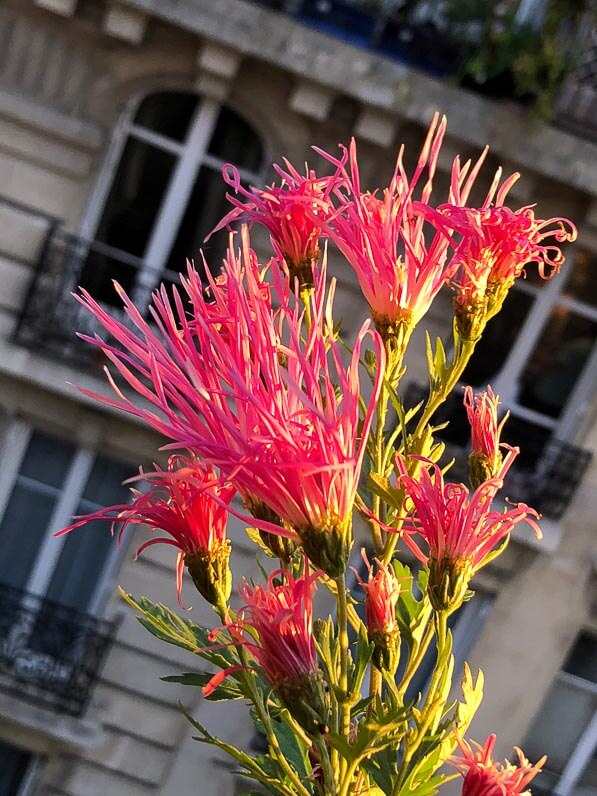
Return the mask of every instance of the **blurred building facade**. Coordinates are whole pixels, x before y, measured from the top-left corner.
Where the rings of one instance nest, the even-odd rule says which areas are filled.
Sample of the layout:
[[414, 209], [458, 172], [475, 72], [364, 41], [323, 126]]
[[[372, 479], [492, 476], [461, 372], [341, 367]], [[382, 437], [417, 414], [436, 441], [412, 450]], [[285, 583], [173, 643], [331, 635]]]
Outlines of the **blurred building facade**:
[[[555, 122], [531, 120], [527, 107], [506, 96], [481, 96], [454, 81], [454, 50], [431, 3], [210, 0], [5, 0], [0, 9], [0, 774], [0, 796], [226, 795], [244, 789], [227, 764], [196, 741], [177, 704], [181, 701], [215, 732], [250, 748], [252, 732], [243, 708], [209, 704], [187, 687], [162, 682], [159, 677], [192, 669], [196, 661], [153, 640], [116, 598], [114, 586], [175, 606], [173, 557], [155, 546], [134, 563], [135, 539], [117, 549], [103, 525], [57, 540], [51, 534], [75, 515], [124, 500], [123, 480], [154, 459], [161, 441], [130, 419], [97, 407], [68, 384], [105, 392], [100, 362], [74, 338], [74, 331], [95, 331], [69, 294], [80, 284], [117, 311], [110, 280], [117, 277], [142, 305], [158, 282], [174, 281], [187, 256], [196, 256], [203, 239], [227, 208], [219, 172], [225, 162], [237, 164], [245, 181], [259, 185], [272, 179], [271, 162], [286, 156], [297, 165], [312, 157], [311, 144], [335, 152], [338, 142], [357, 137], [364, 181], [372, 187], [389, 178], [400, 141], [415, 156], [434, 110], [447, 113], [449, 125], [436, 184], [441, 197], [454, 156], [476, 157], [485, 143], [491, 145], [484, 186], [499, 164], [524, 176], [513, 192], [518, 205], [536, 203], [539, 216], [566, 215], [577, 223], [580, 235], [561, 274], [546, 284], [530, 277], [513, 290], [503, 314], [492, 325], [466, 376], [474, 386], [490, 382], [512, 414], [508, 433], [524, 449], [510, 491], [543, 511], [545, 540], [539, 545], [522, 532], [478, 582], [478, 598], [467, 605], [453, 628], [457, 658], [486, 671], [486, 698], [471, 731], [479, 741], [495, 730], [501, 756], [520, 743], [530, 757], [551, 756], [538, 788], [564, 796], [597, 795], [597, 469], [590, 456], [597, 446], [597, 95], [590, 24], [582, 26], [581, 52], [555, 101]], [[342, 271], [336, 312], [350, 336], [367, 314], [351, 275]], [[425, 383], [422, 331], [412, 341], [407, 379], [413, 399]], [[451, 321], [450, 298], [441, 296], [427, 319], [431, 333], [447, 337]], [[239, 528], [234, 551], [234, 575], [250, 574], [256, 564]], [[520, 20], [540, 18], [547, 3], [526, 1], [516, 8]], [[204, 251], [211, 263], [220, 259], [225, 239], [215, 237]], [[455, 408], [450, 446], [467, 445]], [[211, 624], [212, 615], [197, 602], [191, 617]], [[420, 6], [409, 22], [397, 12], [406, 5]]]

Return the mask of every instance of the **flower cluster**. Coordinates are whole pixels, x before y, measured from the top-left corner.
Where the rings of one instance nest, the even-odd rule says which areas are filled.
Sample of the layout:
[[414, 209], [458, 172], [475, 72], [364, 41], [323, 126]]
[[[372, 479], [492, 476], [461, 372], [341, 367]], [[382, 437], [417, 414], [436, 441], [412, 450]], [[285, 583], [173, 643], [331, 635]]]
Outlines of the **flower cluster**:
[[[203, 740], [229, 752], [256, 780], [278, 794], [377, 793], [380, 774], [392, 792], [435, 789], [442, 761], [470, 720], [480, 697], [480, 683], [465, 675], [465, 701], [452, 715], [447, 705], [453, 662], [448, 618], [468, 597], [471, 577], [502, 551], [511, 533], [524, 522], [540, 537], [537, 512], [523, 503], [504, 505], [498, 497], [519, 450], [500, 442], [505, 419], [498, 416], [499, 400], [490, 387], [480, 395], [466, 387], [463, 401], [471, 428], [470, 486], [447, 482], [434, 414], [459, 383], [479, 336], [529, 262], [537, 263], [540, 276], [548, 279], [564, 261], [560, 245], [573, 240], [577, 231], [564, 219], [539, 220], [530, 206], [512, 210], [504, 205], [517, 173], [503, 180], [499, 169], [480, 207], [468, 205], [487, 153], [463, 164], [455, 158], [446, 195], [437, 203], [434, 184], [447, 120], [435, 115], [412, 173], [401, 147], [389, 185], [380, 192], [363, 190], [354, 140], [338, 157], [316, 150], [333, 168], [331, 175], [301, 174], [289, 163], [275, 169], [280, 182], [263, 189], [243, 185], [240, 172], [228, 163], [223, 172], [232, 208], [215, 229], [241, 221], [267, 228], [275, 255], [264, 265], [251, 247], [246, 223], [237, 239], [233, 231], [222, 267], [217, 273], [205, 263], [201, 275], [190, 262], [179, 286], [157, 289], [148, 308], [139, 309], [117, 284], [126, 317], [115, 317], [84, 289], [76, 298], [110, 337], [83, 337], [105, 355], [113, 396], [85, 392], [100, 402], [138, 418], [165, 438], [169, 464], [131, 480], [146, 480], [149, 491], [133, 490], [132, 503], [105, 508], [73, 522], [62, 534], [93, 520], [110, 520], [121, 536], [128, 525], [144, 525], [156, 532], [138, 550], [160, 543], [178, 549], [177, 585], [180, 602], [184, 570], [221, 619], [218, 629], [201, 628], [142, 601], [143, 622], [160, 637], [187, 648], [220, 670], [177, 679], [203, 685], [206, 698], [243, 698], [252, 705], [258, 728], [268, 737], [268, 754], [255, 760], [201, 730]], [[398, 388], [410, 335], [446, 284], [454, 291], [454, 346], [450, 354], [428, 345], [430, 393], [418, 407], [405, 407]], [[519, 766], [493, 763], [494, 736], [476, 750], [460, 739], [461, 756], [451, 761], [464, 776], [464, 796], [519, 796], [538, 770], [519, 753]], [[333, 315], [335, 285], [320, 247], [322, 237], [330, 240], [353, 268], [371, 316], [345, 346]], [[237, 589], [242, 605], [234, 611], [226, 522], [229, 513], [246, 521], [250, 538], [280, 561], [262, 584], [244, 581]], [[374, 559], [364, 558], [366, 577], [356, 576], [364, 595], [364, 618], [345, 587], [353, 541], [353, 515], [358, 512], [370, 526]], [[405, 699], [433, 642], [437, 655], [427, 691], [412, 702]], [[318, 582], [336, 604], [334, 619], [313, 621], [313, 595]], [[417, 591], [411, 571], [394, 557], [402, 542], [422, 565]], [[391, 430], [388, 417], [393, 406], [399, 422]]]

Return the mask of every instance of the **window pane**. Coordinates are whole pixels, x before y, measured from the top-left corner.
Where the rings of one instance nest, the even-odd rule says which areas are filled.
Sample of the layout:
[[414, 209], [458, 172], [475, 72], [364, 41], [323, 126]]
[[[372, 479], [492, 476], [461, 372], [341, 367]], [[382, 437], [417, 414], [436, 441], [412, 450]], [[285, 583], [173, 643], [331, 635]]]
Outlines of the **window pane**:
[[23, 750], [4, 743], [0, 743], [0, 796], [18, 796], [20, 786], [22, 784], [28, 768], [32, 760], [31, 754]]
[[2, 541], [2, 555], [0, 559], [0, 581], [21, 589], [26, 586], [40, 547], [48, 531], [48, 526], [74, 453], [74, 446], [50, 435], [33, 432], [16, 483], [0, 522], [0, 537]]
[[597, 323], [559, 306], [555, 306], [521, 376], [519, 402], [528, 407], [552, 417], [558, 417], [567, 401], [590, 355], [597, 336]]
[[53, 496], [40, 494], [35, 488], [17, 483], [9, 500], [0, 528], [0, 537], [2, 541], [2, 555], [0, 559], [0, 580], [9, 585], [19, 588], [26, 587], [29, 576], [38, 554], [41, 545], [47, 533], [48, 525], [57, 500], [57, 495]]
[[[48, 598], [80, 610], [86, 610], [89, 606], [108, 559], [116, 543], [110, 532], [110, 525], [106, 522], [93, 522], [67, 536], [47, 591]], [[128, 487], [122, 485], [122, 481], [131, 475], [130, 468], [124, 464], [102, 456], [98, 456], [90, 474], [83, 497], [76, 511], [77, 516], [95, 511], [98, 507], [127, 502], [130, 494]]]
[[57, 487], [61, 487], [65, 478], [75, 450], [74, 445], [36, 430], [32, 435], [20, 471], [21, 475], [34, 479], [42, 483]]
[[83, 493], [83, 499], [104, 507], [118, 503], [127, 502], [130, 494], [129, 487], [122, 485], [124, 481], [136, 473], [131, 471], [131, 467], [124, 463], [105, 456], [98, 455], [92, 469], [86, 486]]
[[556, 681], [539, 712], [523, 745], [526, 755], [533, 761], [544, 754], [548, 755], [547, 769], [560, 773], [567, 763], [582, 734], [592, 717], [597, 703], [596, 696], [560, 681]]
[[131, 137], [127, 142], [99, 225], [95, 236], [97, 240], [139, 257], [143, 256], [176, 161], [175, 156], [149, 144], [137, 140]]
[[204, 238], [216, 225], [226, 212], [230, 209], [225, 196], [227, 188], [218, 172], [208, 167], [202, 167], [198, 174], [167, 263], [167, 268], [177, 273], [185, 269], [186, 259], [194, 259], [197, 267], [201, 271], [201, 263], [200, 248], [204, 251], [207, 262], [214, 271], [219, 271], [222, 259], [225, 253], [228, 233], [224, 229], [212, 236], [208, 242], [204, 244]]
[[134, 118], [134, 124], [138, 125], [180, 142], [184, 140], [198, 103], [198, 98], [195, 94], [179, 92], [159, 92], [145, 97], [141, 103]]
[[564, 671], [597, 684], [597, 639], [584, 634], [581, 634], [575, 643], [563, 667]]
[[227, 162], [234, 163], [237, 167], [255, 172], [259, 170], [262, 162], [262, 149], [261, 142], [247, 122], [238, 115], [228, 108], [224, 107], [220, 114], [208, 149], [209, 153]]
[[593, 254], [587, 251], [582, 251], [575, 256], [570, 275], [566, 283], [563, 293], [568, 296], [582, 302], [589, 304], [594, 307], [597, 307], [597, 257]]
[[524, 323], [533, 302], [533, 297], [514, 289], [509, 294], [500, 313], [488, 323], [483, 336], [477, 345], [473, 356], [462, 377], [462, 381], [471, 385], [483, 387], [490, 383], [503, 366], [510, 351]]

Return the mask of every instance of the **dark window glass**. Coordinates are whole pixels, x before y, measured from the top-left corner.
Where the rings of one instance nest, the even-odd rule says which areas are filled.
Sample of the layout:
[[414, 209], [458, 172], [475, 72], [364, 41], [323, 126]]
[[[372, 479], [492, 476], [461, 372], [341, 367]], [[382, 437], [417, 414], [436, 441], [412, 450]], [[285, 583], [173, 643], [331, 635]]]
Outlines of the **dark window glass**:
[[42, 483], [57, 487], [61, 486], [65, 478], [76, 446], [50, 435], [35, 430], [31, 436], [27, 450], [20, 469], [20, 475], [36, 480]]
[[557, 305], [552, 311], [549, 318], [521, 376], [519, 402], [526, 406], [549, 416], [557, 417], [564, 407], [592, 351], [597, 335], [597, 323]]
[[585, 634], [581, 634], [578, 638], [568, 656], [563, 668], [567, 672], [578, 677], [597, 683], [597, 639]]
[[485, 387], [501, 369], [524, 323], [533, 302], [533, 298], [517, 290], [511, 290], [500, 313], [489, 322], [462, 377], [463, 382], [474, 386]]
[[176, 160], [174, 155], [131, 137], [127, 142], [96, 235], [97, 240], [139, 257], [143, 256], [165, 193], [169, 183]]
[[247, 122], [229, 108], [224, 107], [221, 111], [208, 149], [208, 153], [249, 171], [256, 171], [260, 168], [262, 161], [262, 151], [261, 142]]
[[563, 291], [564, 295], [568, 296], [581, 302], [589, 304], [594, 307], [597, 307], [597, 257], [586, 250], [578, 253], [574, 259], [572, 266], [570, 275]]
[[201, 259], [200, 250], [202, 250], [211, 269], [215, 272], [220, 270], [221, 260], [224, 256], [228, 234], [225, 229], [212, 236], [207, 243], [203, 243], [206, 235], [211, 231], [230, 208], [225, 196], [227, 190], [218, 171], [203, 166], [199, 172], [182, 219], [168, 259], [167, 268], [175, 272], [185, 271], [187, 259], [194, 260], [197, 268], [201, 269]]
[[28, 768], [32, 760], [32, 755], [24, 750], [9, 745], [4, 743], [0, 743], [0, 796], [17, 796], [26, 774]]
[[198, 103], [198, 98], [195, 94], [180, 92], [159, 92], [145, 97], [141, 103], [134, 118], [134, 124], [149, 129], [162, 135], [180, 142], [184, 141]]
[[0, 538], [2, 542], [2, 554], [0, 558], [0, 581], [20, 589], [26, 586], [46, 533], [74, 452], [74, 446], [56, 438], [39, 432], [33, 432], [19, 474], [0, 523]]
[[[137, 257], [143, 257], [176, 162], [176, 156], [132, 138], [127, 141], [95, 238], [101, 243]], [[116, 252], [105, 251], [99, 246], [92, 244], [83, 265], [79, 284], [90, 291], [95, 298], [106, 303], [120, 305], [111, 282], [115, 277], [128, 292], [132, 289], [137, 269], [136, 265], [123, 261]]]
[[[93, 522], [67, 536], [47, 591], [47, 596], [51, 599], [80, 610], [86, 610], [91, 602], [98, 582], [101, 577], [108, 558], [116, 542], [111, 535], [109, 522]], [[82, 499], [76, 511], [77, 515], [91, 513], [101, 507], [127, 502], [130, 494], [129, 489], [121, 483], [131, 475], [130, 468], [124, 464], [102, 456], [98, 456], [91, 471]]]

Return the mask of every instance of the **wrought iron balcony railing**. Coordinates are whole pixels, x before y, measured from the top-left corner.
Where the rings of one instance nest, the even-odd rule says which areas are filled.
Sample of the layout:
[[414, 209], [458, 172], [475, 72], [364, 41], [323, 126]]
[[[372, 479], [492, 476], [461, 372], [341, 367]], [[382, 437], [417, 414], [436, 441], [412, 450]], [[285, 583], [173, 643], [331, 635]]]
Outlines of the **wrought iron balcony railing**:
[[14, 342], [53, 357], [84, 367], [101, 358], [101, 354], [91, 346], [80, 341], [76, 332], [93, 336], [99, 329], [90, 315], [74, 299], [72, 294], [79, 287], [86, 287], [96, 299], [109, 306], [110, 312], [126, 323], [127, 319], [121, 309], [121, 305], [111, 281], [115, 278], [129, 293], [139, 307], [147, 306], [152, 289], [158, 282], [178, 282], [178, 275], [166, 270], [157, 272], [148, 267], [141, 259], [97, 241], [89, 241], [66, 232], [59, 226], [50, 229], [40, 252], [23, 306], [13, 334]]
[[0, 690], [62, 713], [78, 717], [84, 712], [112, 638], [114, 628], [113, 624], [16, 588], [0, 584]]
[[[556, 438], [546, 430], [523, 423], [516, 430], [516, 439], [511, 441], [522, 450], [505, 479], [504, 492], [510, 501], [527, 503], [547, 518], [558, 520], [564, 515], [573, 498], [592, 459], [592, 452]], [[446, 460], [454, 457], [454, 464], [446, 476], [449, 481], [468, 483], [467, 449], [470, 439], [470, 431], [461, 399], [453, 396], [438, 411], [433, 421], [438, 424], [449, 422], [448, 427], [437, 434], [446, 444]], [[405, 398], [407, 406], [413, 406], [426, 398], [426, 390], [419, 385], [410, 383]]]

